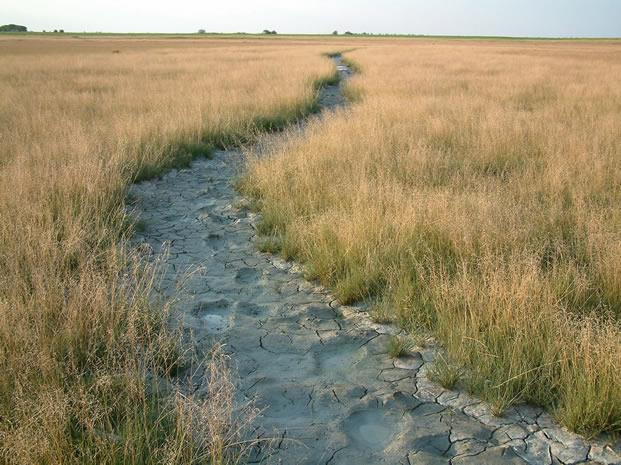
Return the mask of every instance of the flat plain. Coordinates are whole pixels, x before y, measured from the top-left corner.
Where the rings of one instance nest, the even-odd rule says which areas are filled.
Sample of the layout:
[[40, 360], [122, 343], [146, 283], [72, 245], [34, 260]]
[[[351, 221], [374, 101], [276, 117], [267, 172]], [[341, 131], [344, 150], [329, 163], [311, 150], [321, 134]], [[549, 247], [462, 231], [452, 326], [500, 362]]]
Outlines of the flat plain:
[[[235, 375], [222, 351], [199, 351], [170, 320], [178, 289], [158, 298], [162, 270], [144, 257], [146, 247], [135, 247], [135, 236], [159, 239], [182, 235], [183, 216], [161, 217], [163, 231], [129, 213], [135, 200], [132, 182], [162, 178], [160, 196], [172, 205], [182, 198], [192, 212], [201, 190], [189, 197], [166, 172], [195, 176], [192, 160], [214, 154], [225, 178], [252, 201], [246, 203], [258, 218], [255, 248], [298, 262], [306, 278], [324, 285], [330, 308], [354, 303], [369, 311], [377, 324], [394, 323], [404, 331], [380, 348], [397, 356], [436, 340], [439, 354], [429, 370], [429, 378], [449, 389], [465, 390], [484, 401], [499, 416], [524, 403], [545, 408], [561, 424], [588, 437], [621, 431], [621, 235], [621, 130], [621, 45], [616, 41], [531, 41], [450, 39], [283, 37], [70, 37], [4, 36], [0, 38], [2, 59], [0, 125], [0, 272], [0, 458], [7, 463], [223, 463], [239, 460], [240, 425], [249, 426], [257, 413], [251, 408], [237, 409]], [[260, 144], [260, 156], [252, 145], [265, 132], [279, 131], [321, 108], [320, 88], [335, 85], [339, 77], [325, 54], [340, 52], [355, 75], [339, 86], [350, 104]], [[185, 379], [199, 355], [207, 368], [201, 395], [189, 395]], [[204, 204], [240, 210], [233, 193], [212, 185], [214, 198]], [[261, 274], [283, 286], [282, 278], [267, 271], [245, 251], [242, 275]], [[188, 248], [224, 243], [205, 225], [205, 239], [188, 229]], [[246, 157], [231, 155], [229, 164], [222, 149], [246, 146]], [[247, 221], [248, 216], [232, 213], [209, 221]], [[172, 255], [189, 269], [205, 263]], [[237, 276], [240, 291], [258, 282]], [[400, 431], [382, 420], [374, 427]], [[217, 177], [203, 176], [206, 191]], [[282, 292], [283, 307], [296, 297]], [[243, 325], [231, 333], [244, 341]], [[240, 247], [231, 235], [231, 256]]]

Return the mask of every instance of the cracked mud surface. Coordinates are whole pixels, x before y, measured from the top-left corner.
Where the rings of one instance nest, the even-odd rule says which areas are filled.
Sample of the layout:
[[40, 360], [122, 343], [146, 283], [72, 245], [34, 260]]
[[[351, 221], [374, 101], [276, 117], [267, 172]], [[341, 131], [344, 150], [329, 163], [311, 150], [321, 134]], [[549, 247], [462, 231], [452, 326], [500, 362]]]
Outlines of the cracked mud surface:
[[[371, 323], [363, 308], [339, 306], [328, 291], [305, 281], [294, 265], [255, 250], [257, 216], [238, 206], [241, 199], [230, 183], [243, 165], [243, 155], [238, 151], [220, 151], [210, 160], [198, 160], [188, 169], [172, 171], [161, 178], [133, 185], [132, 192], [146, 229], [135, 238], [136, 243], [149, 244], [157, 255], [163, 247], [169, 250], [160, 292], [172, 296], [181, 281], [184, 287], [175, 306], [175, 315], [183, 320], [184, 329], [193, 333], [196, 343], [207, 348], [215, 338], [224, 340], [238, 374], [240, 395], [253, 400], [264, 411], [257, 421], [255, 435], [260, 438], [278, 438], [268, 447], [256, 447], [249, 463], [316, 464], [396, 464], [415, 465], [620, 463], [614, 452], [602, 444], [588, 443], [556, 426], [547, 414], [536, 408], [524, 407], [508, 412], [504, 418], [493, 417], [486, 405], [465, 394], [445, 390], [427, 380], [425, 373], [436, 352], [433, 348], [419, 349], [406, 359], [392, 360], [386, 353], [386, 344], [396, 328]], [[344, 104], [339, 86], [324, 88], [320, 101], [325, 110]], [[194, 379], [196, 394], [201, 393], [201, 378]], [[350, 73], [345, 67], [339, 66], [342, 75]]]

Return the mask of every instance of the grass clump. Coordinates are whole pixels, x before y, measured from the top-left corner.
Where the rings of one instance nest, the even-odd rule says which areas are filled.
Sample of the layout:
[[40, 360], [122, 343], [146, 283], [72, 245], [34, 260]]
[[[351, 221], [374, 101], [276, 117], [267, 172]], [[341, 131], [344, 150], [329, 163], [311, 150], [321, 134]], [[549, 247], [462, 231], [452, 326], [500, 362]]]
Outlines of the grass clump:
[[394, 321], [394, 317], [392, 313], [392, 310], [385, 305], [381, 302], [376, 302], [371, 308], [369, 313], [371, 318], [375, 323], [382, 324], [389, 324]]
[[352, 268], [339, 277], [334, 287], [334, 293], [338, 300], [342, 304], [347, 304], [367, 298], [372, 296], [377, 286], [377, 276], [373, 273], [363, 269], [357, 268]]
[[279, 253], [282, 249], [282, 241], [279, 237], [275, 236], [270, 236], [266, 237], [263, 237], [259, 239], [257, 246], [260, 251], [266, 253], [275, 254]]
[[407, 356], [410, 352], [412, 345], [411, 341], [407, 337], [403, 336], [392, 336], [389, 340], [387, 350], [387, 352], [390, 357], [395, 359]]
[[336, 85], [340, 82], [340, 74], [335, 70], [331, 75], [326, 76], [319, 79], [314, 82], [314, 86], [317, 91], [324, 87]]
[[211, 158], [213, 157], [213, 152], [215, 148], [212, 144], [208, 143], [198, 142], [192, 143], [185, 143], [181, 144], [177, 150], [176, 157], [182, 157], [187, 154], [192, 160], [200, 157]]
[[461, 378], [462, 370], [455, 364], [451, 362], [444, 355], [439, 354], [432, 364], [428, 374], [429, 379], [439, 384], [446, 389], [453, 389]]

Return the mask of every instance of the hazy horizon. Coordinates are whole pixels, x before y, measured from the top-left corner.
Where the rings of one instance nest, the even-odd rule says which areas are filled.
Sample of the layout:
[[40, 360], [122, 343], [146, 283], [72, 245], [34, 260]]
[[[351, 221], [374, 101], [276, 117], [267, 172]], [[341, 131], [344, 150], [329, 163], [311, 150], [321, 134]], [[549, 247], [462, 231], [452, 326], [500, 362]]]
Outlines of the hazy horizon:
[[230, 0], [225, 3], [209, 1], [181, 0], [174, 2], [138, 0], [131, 3], [118, 0], [92, 0], [87, 7], [78, 0], [60, 0], [51, 5], [43, 0], [23, 0], [18, 4], [0, 7], [1, 22], [20, 24], [32, 31], [60, 29], [75, 32], [115, 32], [190, 33], [202, 29], [212, 32], [232, 33], [237, 32], [256, 33], [268, 28], [286, 34], [346, 32], [384, 34], [462, 35], [489, 36], [544, 37], [621, 37], [621, 2], [614, 0], [550, 0], [542, 1], [444, 0], [432, 2], [421, 0], [394, 0], [387, 6], [375, 0], [319, 0], [298, 5], [280, 0], [267, 0], [260, 3], [247, 0]]

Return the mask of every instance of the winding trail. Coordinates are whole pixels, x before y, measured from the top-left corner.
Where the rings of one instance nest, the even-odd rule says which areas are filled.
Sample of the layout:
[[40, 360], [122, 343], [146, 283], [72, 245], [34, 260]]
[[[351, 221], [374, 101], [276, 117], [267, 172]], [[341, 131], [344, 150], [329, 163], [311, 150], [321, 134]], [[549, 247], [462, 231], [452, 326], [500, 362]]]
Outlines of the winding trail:
[[[394, 361], [386, 355], [386, 345], [395, 328], [371, 323], [363, 308], [340, 306], [327, 290], [304, 281], [296, 266], [256, 250], [254, 242], [257, 216], [238, 206], [241, 199], [230, 183], [244, 165], [241, 151], [218, 151], [212, 160], [199, 159], [188, 169], [170, 171], [161, 178], [136, 184], [131, 189], [146, 229], [135, 237], [136, 244], [148, 244], [157, 252], [168, 246], [161, 292], [172, 296], [181, 280], [184, 287], [174, 309], [200, 345], [209, 346], [215, 337], [224, 339], [238, 373], [240, 392], [264, 410], [257, 422], [257, 437], [279, 438], [272, 447], [254, 450], [250, 463], [313, 464], [397, 464], [414, 465], [619, 463], [607, 448], [588, 444], [554, 425], [549, 416], [536, 408], [523, 407], [502, 418], [493, 417], [485, 405], [465, 394], [445, 390], [429, 382], [424, 374], [436, 351], [432, 348], [416, 350], [410, 357]], [[324, 117], [330, 110], [345, 104], [339, 85], [323, 88], [320, 99]], [[345, 79], [351, 72], [336, 58], [339, 72]], [[198, 375], [194, 386], [200, 394], [201, 380]]]

